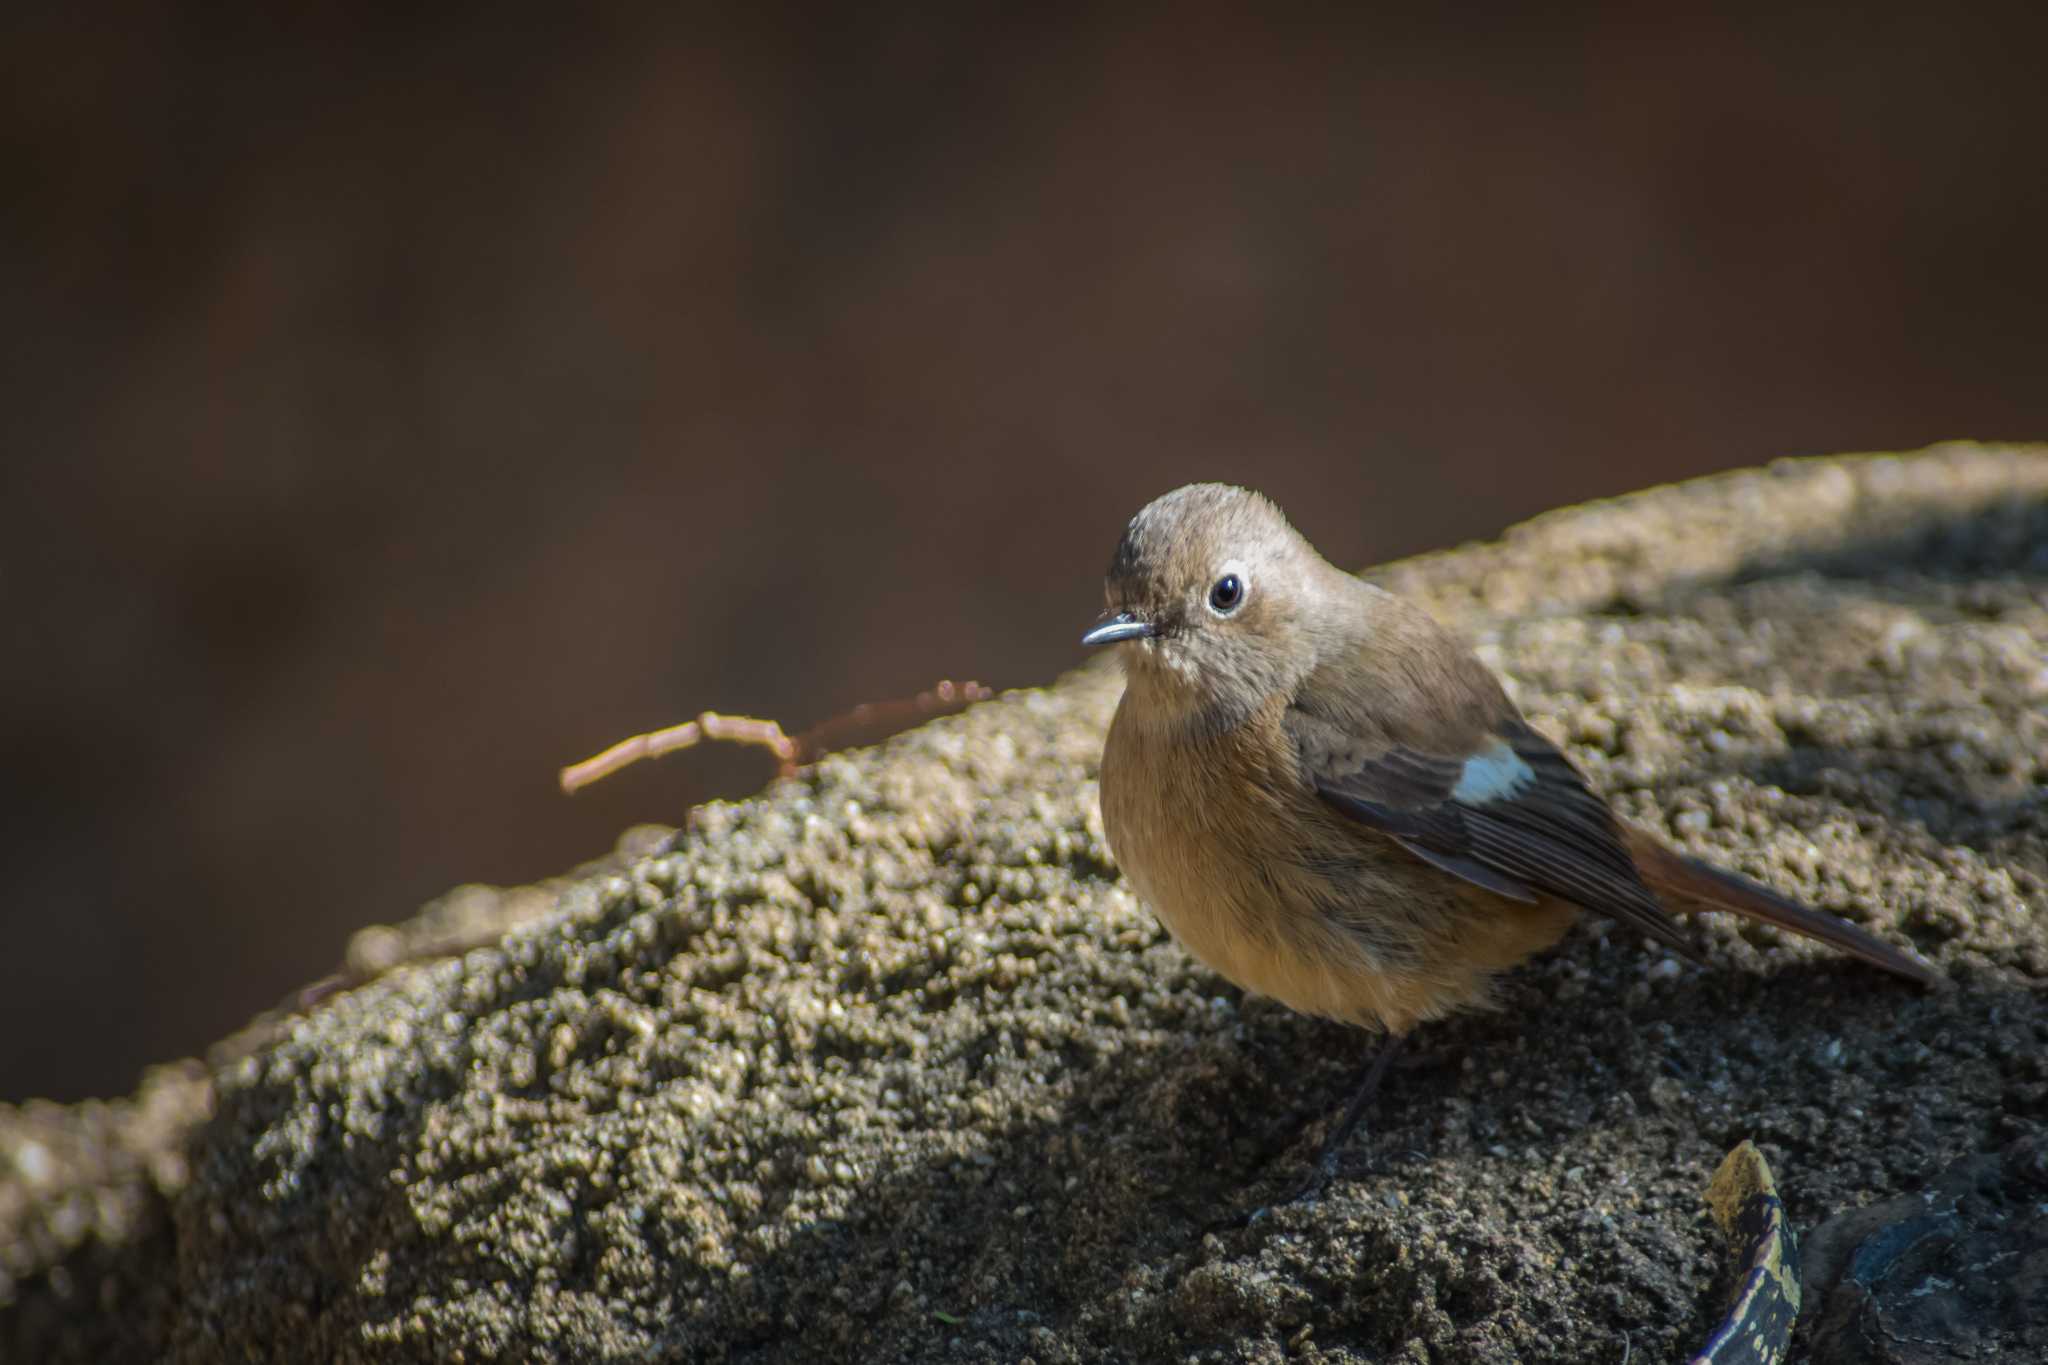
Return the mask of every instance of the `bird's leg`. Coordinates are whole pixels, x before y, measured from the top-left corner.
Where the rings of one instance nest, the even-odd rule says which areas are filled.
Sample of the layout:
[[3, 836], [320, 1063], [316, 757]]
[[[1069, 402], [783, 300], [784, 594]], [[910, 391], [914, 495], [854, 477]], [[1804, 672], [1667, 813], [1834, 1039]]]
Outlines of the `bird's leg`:
[[1378, 1092], [1390, 1063], [1402, 1044], [1406, 1034], [1389, 1033], [1364, 1071], [1356, 1091], [1341, 1117], [1326, 1138], [1308, 1179], [1289, 1203], [1311, 1198], [1318, 1194], [1335, 1175], [1339, 1155]]
[[1211, 1231], [1226, 1227], [1242, 1228], [1256, 1222], [1278, 1207], [1315, 1199], [1335, 1175], [1338, 1156], [1378, 1091], [1390, 1064], [1404, 1039], [1404, 1034], [1389, 1034], [1369, 1063], [1351, 1100], [1325, 1140], [1307, 1178], [1290, 1196], [1274, 1205], [1258, 1207], [1236, 1217], [1211, 1226]]

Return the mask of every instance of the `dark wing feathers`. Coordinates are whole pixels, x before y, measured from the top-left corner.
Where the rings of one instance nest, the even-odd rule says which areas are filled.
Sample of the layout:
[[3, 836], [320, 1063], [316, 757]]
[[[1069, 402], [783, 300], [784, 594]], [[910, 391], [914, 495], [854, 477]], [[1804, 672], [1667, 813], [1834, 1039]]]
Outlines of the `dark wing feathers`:
[[1393, 746], [1373, 756], [1360, 769], [1360, 777], [1382, 801], [1412, 806], [1432, 805], [1444, 799], [1463, 775], [1464, 757], [1450, 758]]
[[1392, 743], [1372, 753], [1324, 754], [1320, 746], [1302, 745], [1303, 759], [1319, 794], [1336, 810], [1396, 840], [1416, 856], [1481, 887], [1523, 902], [1555, 897], [1610, 916], [1683, 952], [1689, 948], [1668, 914], [1644, 884], [1610, 811], [1559, 750], [1523, 722], [1509, 719], [1489, 740], [1500, 742], [1527, 767], [1529, 774], [1487, 799], [1454, 797], [1470, 760], [1487, 752], [1443, 756]]

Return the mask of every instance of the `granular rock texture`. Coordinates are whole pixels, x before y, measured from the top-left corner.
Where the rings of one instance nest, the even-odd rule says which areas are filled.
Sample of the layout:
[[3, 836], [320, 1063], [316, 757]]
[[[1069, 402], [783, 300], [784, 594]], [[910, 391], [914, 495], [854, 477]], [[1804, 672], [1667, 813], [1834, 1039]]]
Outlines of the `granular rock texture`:
[[1231, 1216], [1289, 1191], [1367, 1052], [1361, 1035], [1246, 998], [1189, 960], [1120, 884], [1100, 829], [1094, 776], [1118, 678], [1098, 667], [824, 763], [749, 800], [695, 810], [667, 849], [572, 884], [555, 910], [461, 956], [399, 967], [269, 1026], [259, 1044], [158, 1074], [135, 1100], [76, 1110], [0, 1110], [0, 1355], [7, 1359], [445, 1359], [1670, 1361], [1701, 1340], [1718, 1309], [1726, 1251], [1701, 1198], [1720, 1156], [1747, 1136], [1767, 1153], [1796, 1225], [1910, 1192], [1952, 1165], [2040, 1132], [2048, 1102], [2048, 452], [1954, 446], [1912, 458], [1799, 462], [1554, 514], [1483, 545], [1380, 570], [1464, 631], [1624, 813], [1682, 845], [1916, 946], [1948, 979], [1926, 992], [1765, 929], [1698, 920], [1703, 969], [1594, 923], [1509, 979], [1501, 1009], [1423, 1030], [1327, 1194], [1233, 1227]]

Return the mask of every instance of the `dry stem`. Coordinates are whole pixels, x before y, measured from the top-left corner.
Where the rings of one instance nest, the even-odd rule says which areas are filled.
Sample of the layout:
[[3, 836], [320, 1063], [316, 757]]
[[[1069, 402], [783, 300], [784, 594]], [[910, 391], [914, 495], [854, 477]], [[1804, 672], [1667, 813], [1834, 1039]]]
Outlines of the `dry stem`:
[[773, 720], [705, 712], [695, 720], [624, 739], [594, 756], [563, 769], [559, 777], [563, 791], [570, 794], [626, 766], [715, 739], [766, 747], [776, 757], [779, 776], [786, 776], [863, 733], [877, 739], [926, 716], [957, 710], [993, 695], [990, 689], [974, 681], [957, 683], [947, 680], [913, 698], [861, 705], [792, 738]]

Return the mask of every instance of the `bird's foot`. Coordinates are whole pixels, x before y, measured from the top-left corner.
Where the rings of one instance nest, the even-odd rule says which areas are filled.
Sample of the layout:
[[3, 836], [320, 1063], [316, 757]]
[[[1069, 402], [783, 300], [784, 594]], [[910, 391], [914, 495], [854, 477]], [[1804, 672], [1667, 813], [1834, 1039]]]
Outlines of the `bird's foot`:
[[1290, 1196], [1273, 1204], [1259, 1206], [1228, 1219], [1208, 1225], [1205, 1231], [1240, 1230], [1256, 1223], [1277, 1210], [1299, 1204], [1316, 1202], [1336, 1175], [1341, 1152], [1359, 1126], [1367, 1106], [1377, 1093], [1389, 1063], [1402, 1040], [1400, 1035], [1392, 1035], [1381, 1047], [1366, 1069], [1357, 1091], [1341, 1117], [1328, 1133], [1307, 1176]]
[[1240, 1231], [1255, 1225], [1278, 1211], [1298, 1205], [1314, 1205], [1337, 1176], [1339, 1147], [1327, 1144], [1304, 1178], [1283, 1198], [1255, 1206], [1242, 1212], [1206, 1225], [1203, 1232]]

